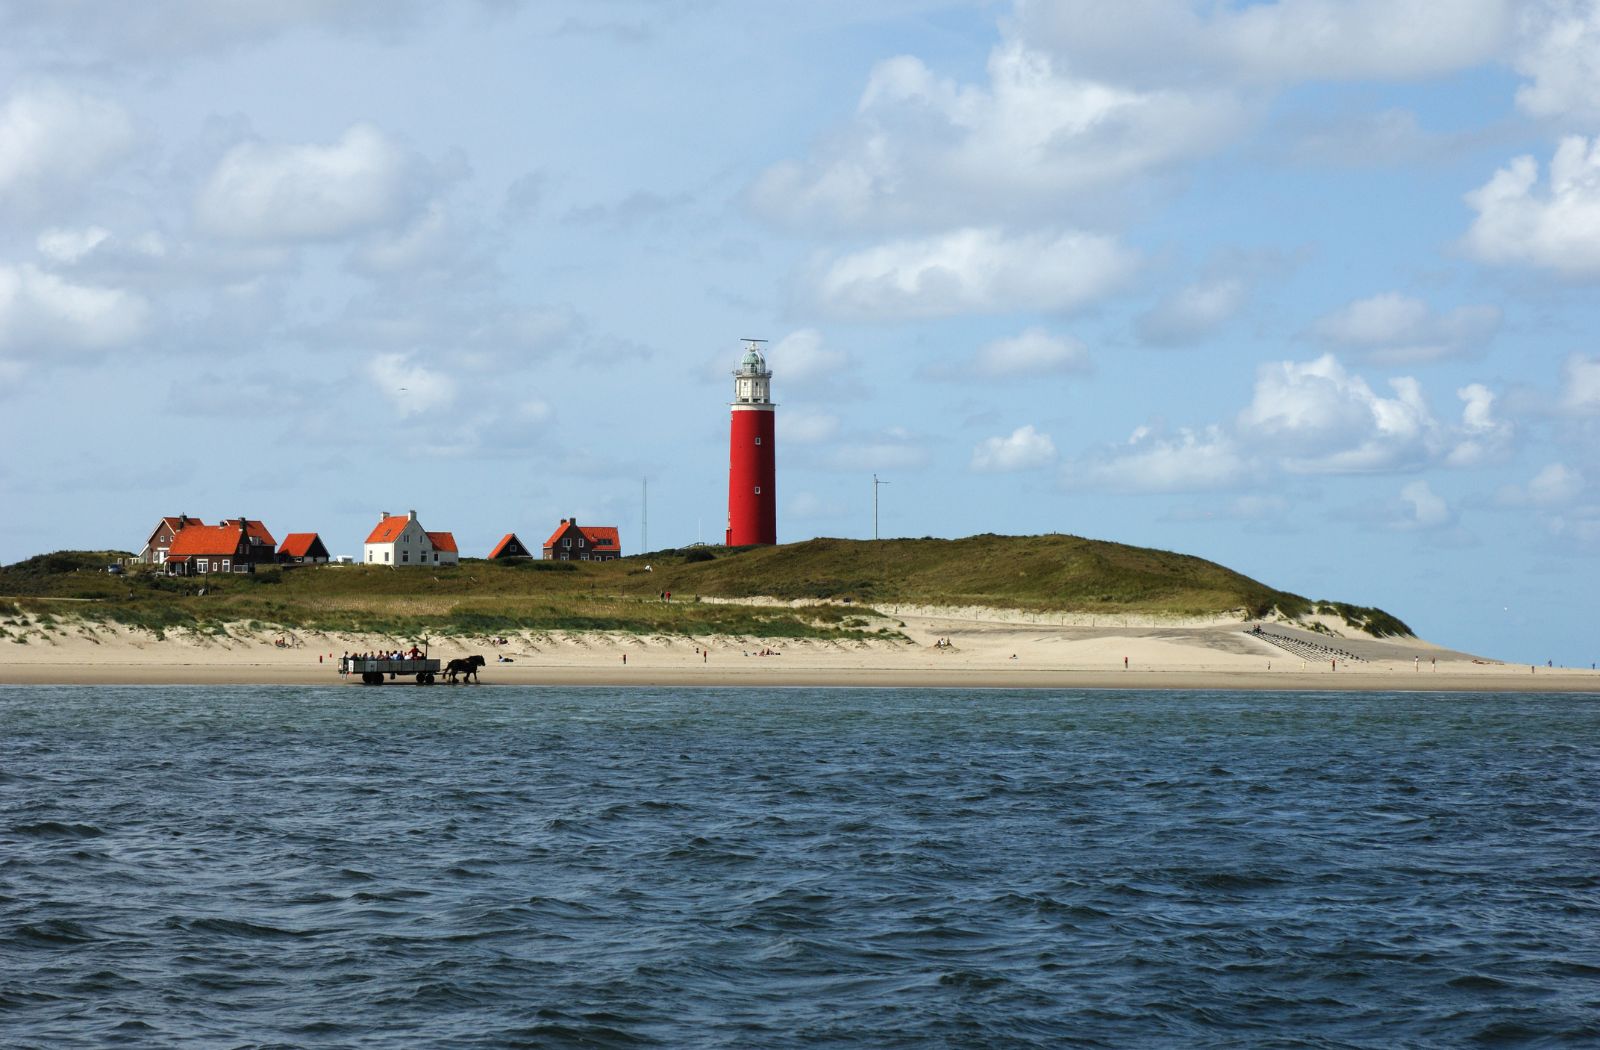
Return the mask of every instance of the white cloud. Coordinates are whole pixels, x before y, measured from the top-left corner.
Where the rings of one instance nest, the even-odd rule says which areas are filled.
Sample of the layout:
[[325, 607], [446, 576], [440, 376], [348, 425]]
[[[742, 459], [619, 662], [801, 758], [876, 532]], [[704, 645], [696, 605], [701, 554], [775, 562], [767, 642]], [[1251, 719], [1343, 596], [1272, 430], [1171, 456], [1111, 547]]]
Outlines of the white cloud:
[[1143, 342], [1153, 345], [1177, 345], [1201, 339], [1215, 332], [1234, 316], [1243, 305], [1247, 292], [1247, 285], [1238, 278], [1224, 277], [1191, 284], [1174, 292], [1140, 317], [1137, 323], [1137, 332]]
[[133, 122], [124, 109], [113, 101], [54, 87], [18, 90], [0, 108], [0, 201], [31, 209], [63, 190], [87, 182], [127, 152], [136, 140]]
[[446, 374], [429, 368], [414, 361], [411, 355], [399, 353], [382, 353], [368, 360], [366, 370], [376, 392], [390, 401], [403, 418], [421, 415], [448, 407], [455, 402], [457, 391], [455, 381]]
[[1395, 397], [1380, 397], [1361, 377], [1349, 374], [1331, 353], [1308, 363], [1278, 362], [1259, 366], [1252, 403], [1237, 419], [1243, 437], [1280, 455], [1285, 468], [1295, 473], [1352, 473], [1405, 468], [1427, 462], [1442, 444], [1439, 426], [1425, 402], [1418, 381], [1407, 376], [1389, 380]]
[[1487, 184], [1466, 195], [1466, 202], [1479, 213], [1463, 241], [1468, 252], [1482, 261], [1500, 264], [1524, 264], [1551, 270], [1573, 279], [1600, 279], [1600, 137], [1592, 143], [1582, 136], [1568, 136], [1561, 141], [1552, 160], [1547, 185], [1540, 187], [1538, 164], [1532, 156], [1518, 156], [1507, 167], [1499, 169]]
[[1171, 438], [1147, 427], [1137, 428], [1124, 445], [1103, 450], [1097, 455], [1067, 466], [1062, 479], [1069, 487], [1087, 486], [1129, 492], [1180, 492], [1231, 488], [1247, 482], [1255, 470], [1235, 439], [1215, 425], [1201, 430], [1182, 428]]
[[42, 232], [36, 239], [36, 247], [40, 253], [55, 262], [69, 265], [82, 259], [110, 237], [110, 231], [100, 226], [91, 226], [79, 229], [52, 229]]
[[1007, 437], [988, 437], [974, 449], [970, 467], [975, 471], [989, 473], [1012, 472], [1045, 467], [1057, 459], [1057, 450], [1050, 436], [1037, 431], [1031, 423], [1018, 428]]
[[852, 125], [806, 163], [786, 162], [767, 170], [751, 189], [752, 203], [768, 216], [809, 227], [821, 222], [848, 229], [928, 228], [1075, 214], [1086, 206], [1085, 191], [1124, 185], [1128, 180], [1185, 158], [1214, 152], [1242, 124], [1239, 105], [1226, 91], [1137, 91], [1074, 76], [1019, 40], [1009, 38], [990, 52], [986, 85], [966, 85], [938, 77], [914, 56], [900, 56], [880, 63], [869, 76]]
[[1063, 476], [1068, 483], [1140, 491], [1173, 491], [1236, 487], [1283, 474], [1353, 474], [1409, 471], [1431, 466], [1468, 467], [1504, 458], [1512, 446], [1515, 427], [1494, 415], [1495, 393], [1482, 384], [1469, 384], [1456, 392], [1463, 405], [1460, 423], [1440, 421], [1428, 407], [1420, 383], [1408, 376], [1389, 380], [1392, 396], [1382, 396], [1330, 354], [1308, 362], [1272, 362], [1259, 367], [1250, 404], [1228, 425], [1179, 429], [1174, 436], [1140, 426], [1127, 443], [1070, 466]]
[[1501, 503], [1513, 506], [1529, 505], [1546, 508], [1556, 508], [1570, 505], [1581, 495], [1585, 484], [1584, 476], [1578, 471], [1561, 463], [1552, 463], [1545, 466], [1523, 486], [1507, 486], [1501, 489], [1498, 498]]
[[1042, 328], [1031, 327], [1017, 336], [991, 342], [979, 350], [974, 362], [974, 369], [978, 375], [996, 378], [1030, 377], [1054, 374], [1085, 373], [1092, 370], [1092, 364], [1083, 345], [1074, 339], [1052, 335]]
[[1442, 315], [1434, 313], [1423, 301], [1392, 292], [1354, 301], [1315, 322], [1311, 333], [1324, 342], [1346, 348], [1380, 364], [1414, 364], [1464, 356], [1482, 347], [1498, 331], [1502, 312], [1494, 306], [1462, 306]]
[[1197, 4], [1189, 0], [1121, 0], [1113, 5], [1094, 0], [1021, 0], [1017, 10], [1022, 34], [1069, 57], [1076, 67], [1151, 82], [1200, 80], [1249, 81], [1286, 84], [1314, 80], [1390, 79], [1409, 80], [1467, 68], [1497, 58], [1511, 29], [1511, 0], [1455, 0], [1445, 7], [1436, 0], [1297, 0], [1244, 4]]
[[1426, 480], [1418, 480], [1407, 484], [1401, 490], [1401, 499], [1410, 506], [1407, 515], [1398, 523], [1400, 527], [1421, 530], [1433, 529], [1452, 523], [1455, 517], [1447, 502], [1433, 491]]
[[1600, 4], [1592, 0], [1542, 0], [1524, 4], [1520, 14], [1518, 40], [1513, 62], [1515, 70], [1533, 80], [1516, 91], [1518, 108], [1535, 117], [1581, 122], [1590, 126], [1600, 123]]
[[785, 385], [792, 383], [798, 386], [824, 384], [839, 380], [851, 367], [850, 356], [844, 351], [825, 347], [820, 333], [814, 329], [806, 328], [789, 334], [772, 346], [767, 356], [771, 368], [780, 375]]
[[532, 398], [521, 401], [513, 407], [513, 414], [522, 422], [534, 424], [543, 423], [553, 418], [553, 408], [545, 401], [538, 398]]
[[1511, 423], [1495, 418], [1493, 407], [1498, 395], [1482, 384], [1471, 384], [1457, 390], [1457, 396], [1463, 403], [1462, 423], [1452, 438], [1455, 444], [1447, 450], [1444, 461], [1446, 465], [1457, 467], [1469, 467], [1500, 458], [1509, 450], [1514, 431]]
[[142, 297], [123, 290], [70, 282], [28, 264], [18, 267], [0, 266], [0, 350], [13, 356], [49, 360], [64, 351], [102, 351], [132, 343], [145, 334], [150, 307]]
[[435, 200], [425, 207], [408, 226], [396, 231], [380, 230], [371, 235], [354, 257], [360, 268], [370, 273], [384, 274], [416, 269], [436, 260], [443, 254], [449, 231], [444, 208]]
[[1580, 415], [1600, 413], [1600, 357], [1591, 358], [1574, 354], [1569, 357], [1563, 366], [1563, 387], [1561, 395], [1560, 406], [1563, 411]]
[[929, 238], [891, 242], [842, 257], [827, 265], [814, 284], [816, 298], [825, 307], [841, 315], [864, 318], [931, 317], [1025, 309], [1052, 312], [1070, 311], [1111, 294], [1129, 278], [1136, 266], [1136, 255], [1112, 238], [1079, 232], [1008, 235], [996, 229], [969, 228]]
[[[54, 0], [45, 4], [13, 4], [0, 6], [0, 32], [10, 39], [28, 42], [41, 56], [52, 60], [106, 66], [143, 62], [169, 63], [175, 58], [202, 54], [210, 58], [242, 46], [258, 44], [300, 29], [320, 29], [392, 40], [419, 21], [420, 0], [286, 0], [265, 4], [232, 0], [143, 0], [137, 3], [108, 5], [91, 0]], [[483, 6], [492, 7], [498, 0], [482, 0]]]
[[420, 173], [416, 161], [371, 125], [356, 124], [331, 145], [275, 145], [252, 141], [236, 145], [223, 157], [200, 192], [196, 206], [199, 222], [210, 233], [237, 239], [271, 241], [329, 240], [374, 230], [404, 221], [418, 202]]

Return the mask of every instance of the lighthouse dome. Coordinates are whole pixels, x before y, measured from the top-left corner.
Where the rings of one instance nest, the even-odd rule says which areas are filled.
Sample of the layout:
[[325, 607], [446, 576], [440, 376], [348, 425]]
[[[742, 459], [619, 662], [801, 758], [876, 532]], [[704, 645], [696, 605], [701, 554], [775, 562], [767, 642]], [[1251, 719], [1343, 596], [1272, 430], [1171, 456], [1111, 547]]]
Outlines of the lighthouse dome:
[[766, 371], [766, 364], [763, 356], [755, 346], [749, 346], [741, 361], [740, 370], [747, 373], [760, 373]]

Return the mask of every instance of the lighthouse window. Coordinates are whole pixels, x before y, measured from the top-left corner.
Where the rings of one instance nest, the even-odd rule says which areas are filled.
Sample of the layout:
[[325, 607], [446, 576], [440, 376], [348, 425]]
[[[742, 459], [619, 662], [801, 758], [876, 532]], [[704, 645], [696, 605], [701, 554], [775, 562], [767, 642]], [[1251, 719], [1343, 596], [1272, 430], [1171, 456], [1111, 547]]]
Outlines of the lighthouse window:
[[761, 490], [760, 486], [754, 486], [754, 495], [761, 495]]
[[755, 436], [754, 441], [755, 445], [760, 446], [762, 442], [760, 436]]

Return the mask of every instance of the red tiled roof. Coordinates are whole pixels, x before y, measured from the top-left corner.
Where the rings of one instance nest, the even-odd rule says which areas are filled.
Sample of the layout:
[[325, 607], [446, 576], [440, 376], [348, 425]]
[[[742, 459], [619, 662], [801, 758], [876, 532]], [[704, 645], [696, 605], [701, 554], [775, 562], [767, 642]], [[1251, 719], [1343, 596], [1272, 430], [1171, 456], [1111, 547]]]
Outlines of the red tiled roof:
[[613, 550], [621, 549], [617, 527], [607, 526], [579, 526], [589, 543], [590, 547], [601, 547]]
[[264, 545], [271, 547], [276, 545], [275, 539], [262, 523], [256, 520], [247, 520], [247, 528], [249, 536], [260, 541]]
[[318, 533], [296, 533], [287, 535], [278, 550], [279, 555], [303, 558], [307, 556], [313, 543], [318, 542]]
[[[589, 547], [615, 551], [621, 550], [617, 526], [575, 526], [587, 542]], [[553, 547], [569, 527], [573, 527], [571, 522], [564, 521], [544, 544], [545, 549]]]
[[177, 533], [169, 550], [169, 561], [174, 556], [186, 556], [190, 555], [231, 557], [237, 554], [240, 543], [241, 534], [238, 523], [215, 526], [190, 525]]
[[393, 543], [398, 538], [410, 519], [408, 515], [397, 515], [383, 518], [368, 537], [365, 542], [369, 544], [386, 543]]
[[513, 533], [507, 533], [491, 552], [488, 557], [492, 560], [499, 557], [514, 540], [526, 550], [526, 545], [521, 543], [520, 539]]
[[456, 542], [451, 532], [427, 532], [426, 534], [436, 551], [458, 553]]

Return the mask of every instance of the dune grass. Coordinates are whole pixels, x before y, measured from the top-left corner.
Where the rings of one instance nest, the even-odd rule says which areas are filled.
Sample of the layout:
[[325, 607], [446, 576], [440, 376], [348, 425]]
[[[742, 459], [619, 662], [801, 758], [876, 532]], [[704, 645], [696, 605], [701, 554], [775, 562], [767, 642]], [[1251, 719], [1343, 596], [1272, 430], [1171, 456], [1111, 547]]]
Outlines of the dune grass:
[[[704, 548], [658, 552], [607, 562], [463, 562], [460, 566], [392, 569], [358, 565], [266, 567], [253, 574], [179, 578], [134, 565], [118, 576], [103, 571], [119, 552], [56, 552], [0, 569], [0, 595], [29, 610], [108, 620], [157, 632], [226, 621], [352, 632], [494, 634], [518, 630], [609, 631], [785, 637], [846, 637], [880, 629], [861, 614], [876, 605], [982, 606], [1042, 612], [1184, 616], [1304, 616], [1320, 610], [1377, 634], [1410, 635], [1404, 623], [1381, 610], [1334, 602], [1312, 602], [1194, 556], [1063, 535], [1012, 537], [981, 535], [958, 540], [918, 539], [875, 541], [820, 539], [772, 547]], [[731, 599], [767, 597], [795, 603], [793, 608], [698, 602], [700, 596]]]

